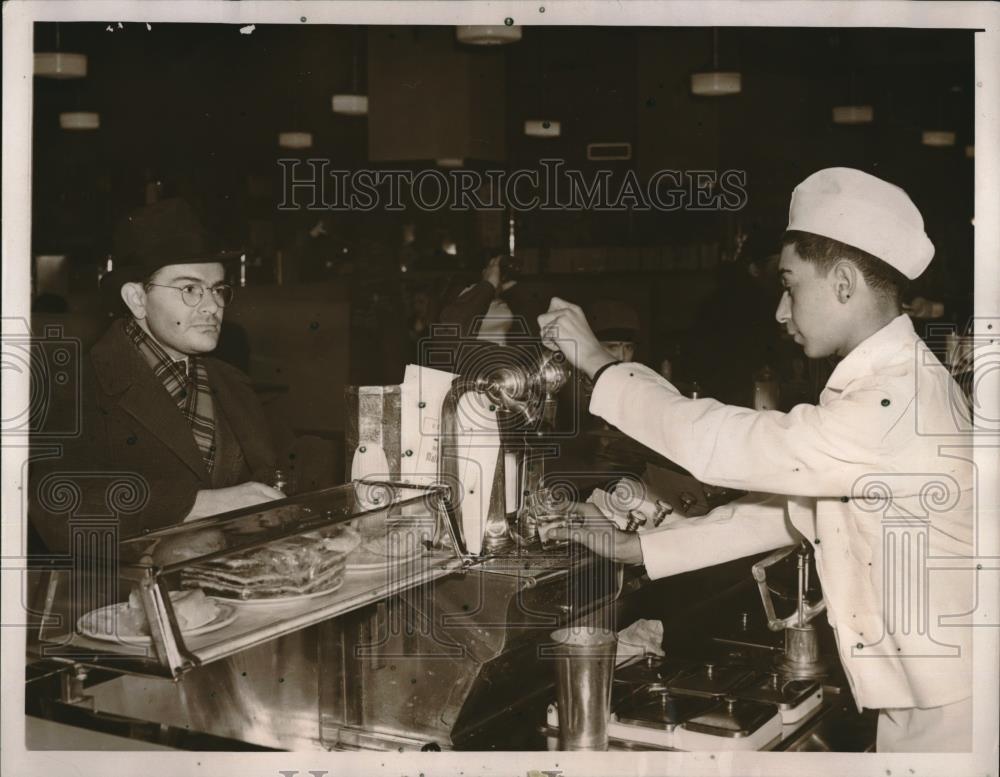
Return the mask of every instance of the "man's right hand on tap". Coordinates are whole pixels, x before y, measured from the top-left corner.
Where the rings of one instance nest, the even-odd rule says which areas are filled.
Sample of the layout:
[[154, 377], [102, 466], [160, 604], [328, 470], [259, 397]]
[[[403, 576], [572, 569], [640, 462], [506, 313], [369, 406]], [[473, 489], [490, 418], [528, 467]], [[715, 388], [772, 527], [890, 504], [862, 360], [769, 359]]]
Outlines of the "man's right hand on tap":
[[537, 317], [542, 341], [549, 349], [561, 351], [573, 366], [591, 378], [602, 367], [617, 360], [601, 344], [592, 330], [580, 306], [553, 296], [550, 302], [549, 310]]
[[[543, 344], [550, 349], [561, 351], [575, 368], [591, 378], [602, 367], [617, 360], [601, 344], [592, 330], [580, 306], [554, 296], [550, 302], [549, 310], [537, 317]], [[589, 503], [580, 503], [575, 506], [567, 526], [552, 529], [550, 537], [560, 541], [570, 540], [584, 545], [597, 554], [624, 563], [643, 564], [642, 550], [636, 533], [623, 531], [604, 515], [597, 506]]]

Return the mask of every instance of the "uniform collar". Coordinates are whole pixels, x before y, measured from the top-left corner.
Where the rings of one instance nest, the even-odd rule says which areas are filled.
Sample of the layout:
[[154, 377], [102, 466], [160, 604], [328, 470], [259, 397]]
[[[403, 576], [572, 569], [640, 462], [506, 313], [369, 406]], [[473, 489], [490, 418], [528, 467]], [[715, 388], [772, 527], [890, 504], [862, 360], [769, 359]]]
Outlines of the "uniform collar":
[[875, 373], [886, 360], [904, 348], [912, 346], [917, 337], [908, 314], [901, 314], [857, 345], [853, 350], [838, 363], [826, 384], [826, 389], [843, 390], [849, 383], [858, 378]]

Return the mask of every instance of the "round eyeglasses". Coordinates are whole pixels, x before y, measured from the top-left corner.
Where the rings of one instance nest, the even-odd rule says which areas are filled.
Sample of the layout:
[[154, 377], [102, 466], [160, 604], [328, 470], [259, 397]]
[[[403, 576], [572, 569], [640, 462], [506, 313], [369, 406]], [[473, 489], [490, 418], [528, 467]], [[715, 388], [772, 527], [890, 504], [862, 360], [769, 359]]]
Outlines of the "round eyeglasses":
[[[196, 284], [189, 284], [182, 286], [174, 286], [152, 283], [145, 283], [147, 287], [157, 286], [156, 287], [176, 289], [180, 292], [182, 300], [188, 307], [196, 307], [202, 302], [206, 289], [203, 285]], [[233, 286], [226, 284], [219, 284], [208, 289], [212, 294], [214, 300], [219, 307], [225, 307], [232, 301], [235, 292]]]

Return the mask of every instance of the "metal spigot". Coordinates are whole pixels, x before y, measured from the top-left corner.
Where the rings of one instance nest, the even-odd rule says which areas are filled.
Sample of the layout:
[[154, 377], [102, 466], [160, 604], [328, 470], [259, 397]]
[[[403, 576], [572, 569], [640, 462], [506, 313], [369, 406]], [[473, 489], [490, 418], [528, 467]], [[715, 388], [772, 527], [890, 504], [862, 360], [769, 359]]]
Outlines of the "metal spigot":
[[[524, 427], [508, 418], [496, 418], [503, 452], [516, 452], [524, 469], [519, 474], [518, 490], [522, 495], [532, 493], [542, 481], [542, 457], [530, 455], [533, 442], [553, 428], [556, 409], [555, 394], [567, 383], [569, 371], [563, 354], [548, 351], [535, 362], [526, 364], [517, 360], [517, 354], [498, 354], [496, 360], [486, 360], [469, 374], [453, 382], [442, 404], [440, 428], [442, 440], [453, 440], [459, 436], [458, 403], [466, 392], [476, 392], [489, 400], [491, 412], [500, 411], [521, 417], [526, 423]], [[514, 544], [504, 497], [505, 490], [504, 470], [498, 465], [493, 483], [485, 487], [491, 488], [488, 515], [483, 531], [483, 552], [487, 554], [504, 551]], [[453, 446], [443, 446], [439, 461], [439, 478], [441, 482], [461, 485], [459, 458]], [[467, 543], [463, 533], [461, 500], [454, 494], [447, 502], [447, 517], [451, 533], [463, 554], [467, 554]], [[522, 501], [518, 519], [529, 525], [532, 518]]]
[[658, 527], [666, 518], [666, 517], [672, 514], [674, 510], [670, 504], [658, 498], [655, 503], [656, 507], [656, 510], [652, 519], [652, 527]]
[[568, 380], [569, 372], [564, 355], [552, 352], [542, 356], [537, 364], [532, 368], [516, 363], [498, 365], [473, 379], [472, 388], [485, 394], [493, 403], [507, 411], [520, 414], [531, 426], [537, 423], [544, 415], [544, 404], [558, 393]]
[[640, 527], [645, 525], [647, 521], [646, 517], [637, 511], [633, 510], [630, 510], [627, 515], [627, 523], [625, 529], [628, 532], [637, 532]]
[[537, 373], [540, 387], [546, 396], [552, 396], [558, 393], [567, 382], [570, 374], [563, 353], [552, 352], [543, 356], [540, 360]]

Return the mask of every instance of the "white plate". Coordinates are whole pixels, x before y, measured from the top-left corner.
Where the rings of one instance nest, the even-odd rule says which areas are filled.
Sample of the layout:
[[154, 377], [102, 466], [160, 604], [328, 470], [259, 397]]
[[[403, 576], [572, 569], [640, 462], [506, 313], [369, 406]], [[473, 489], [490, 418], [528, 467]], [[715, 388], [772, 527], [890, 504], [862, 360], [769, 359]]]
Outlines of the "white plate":
[[[80, 634], [95, 639], [114, 642], [134, 644], [151, 644], [151, 637], [147, 635], [130, 635], [110, 633], [92, 628], [93, 624], [106, 622], [109, 617], [104, 615], [106, 611], [110, 612], [117, 607], [120, 611], [128, 607], [128, 602], [122, 602], [93, 610], [81, 616], [77, 623], [77, 628]], [[184, 637], [191, 637], [211, 632], [224, 627], [233, 622], [237, 615], [236, 608], [227, 603], [223, 603], [218, 597], [205, 597], [215, 601], [219, 608], [219, 612], [215, 618], [199, 627], [181, 632]]]
[[310, 593], [289, 596], [277, 597], [271, 597], [252, 599], [241, 599], [225, 597], [215, 594], [212, 596], [221, 602], [224, 601], [227, 605], [265, 606], [275, 604], [289, 604], [307, 600], [324, 596], [337, 591], [344, 583], [343, 574], [333, 587]]
[[[378, 560], [361, 562], [353, 560], [352, 557], [364, 552], [366, 547], [364, 542], [347, 557], [347, 571], [356, 573], [384, 571], [392, 567], [407, 565], [427, 552], [422, 541], [433, 538], [436, 526], [435, 521], [410, 517], [392, 521], [386, 525], [388, 533], [377, 535], [377, 539], [386, 540], [394, 534], [407, 535], [414, 538], [416, 544], [404, 543], [411, 549], [407, 555], [391, 555], [379, 556]], [[395, 548], [402, 549], [404, 536], [399, 536], [400, 543]], [[387, 542], [384, 546], [388, 554], [389, 545]], [[370, 558], [371, 554], [365, 552], [364, 557]]]
[[348, 556], [346, 567], [346, 571], [349, 573], [384, 571], [390, 568], [408, 564], [425, 553], [425, 548], [419, 545], [413, 548], [413, 552], [406, 556], [387, 556], [377, 561], [369, 562], [352, 562], [350, 556]]

